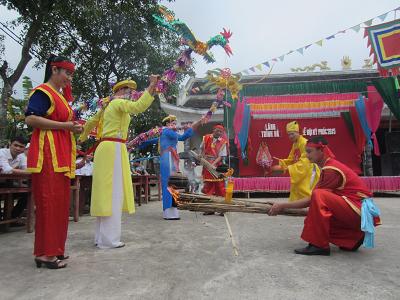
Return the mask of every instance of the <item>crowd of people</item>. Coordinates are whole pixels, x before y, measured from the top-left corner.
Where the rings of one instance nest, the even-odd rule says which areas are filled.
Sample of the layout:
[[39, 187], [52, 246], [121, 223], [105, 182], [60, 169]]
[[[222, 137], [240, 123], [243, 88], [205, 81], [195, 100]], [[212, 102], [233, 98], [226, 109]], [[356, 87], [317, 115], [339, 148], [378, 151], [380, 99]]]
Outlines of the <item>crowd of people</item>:
[[[149, 86], [136, 102], [131, 99], [132, 92], [137, 88], [134, 80], [123, 80], [112, 87], [113, 94], [105, 101], [105, 105], [83, 126], [74, 120], [74, 115], [69, 102], [71, 94], [70, 86], [75, 67], [69, 59], [59, 56], [51, 56], [46, 65], [45, 82], [33, 89], [26, 111], [26, 124], [34, 128], [28, 150], [28, 142], [21, 138], [12, 139], [9, 148], [0, 150], [0, 172], [7, 174], [31, 173], [33, 194], [36, 208], [34, 255], [37, 267], [44, 266], [51, 269], [65, 268], [68, 257], [65, 252], [70, 201], [70, 180], [77, 174], [93, 177], [90, 213], [96, 217], [94, 244], [101, 249], [120, 248], [126, 246], [121, 240], [121, 212], [135, 213], [135, 209], [131, 175], [146, 175], [146, 169], [137, 161], [131, 166], [126, 146], [131, 115], [145, 112], [153, 102], [159, 75], [149, 75]], [[378, 215], [364, 209], [364, 203], [368, 202], [374, 208], [370, 199], [372, 194], [354, 171], [338, 161], [330, 150], [326, 139], [318, 136], [308, 140], [300, 135], [300, 125], [295, 120], [287, 125], [287, 134], [293, 145], [287, 159], [278, 159], [278, 164], [272, 168], [276, 171], [288, 172], [292, 183], [288, 203], [276, 202], [268, 213], [273, 216], [288, 208], [309, 208], [301, 237], [308, 243], [307, 247], [295, 250], [296, 254], [311, 255], [330, 255], [329, 244], [334, 244], [347, 251], [355, 251], [368, 239], [371, 244], [371, 230], [366, 233], [360, 227], [362, 217], [372, 218], [374, 226], [380, 223]], [[180, 220], [180, 215], [168, 188], [169, 176], [179, 171], [179, 157], [177, 151], [177, 143], [191, 138], [205, 121], [201, 119], [191, 125], [186, 125], [182, 134], [177, 133], [177, 117], [170, 115], [162, 120], [163, 129], [159, 137], [145, 142], [140, 147], [157, 143], [159, 151], [163, 214], [164, 220]], [[229, 154], [229, 140], [223, 125], [216, 125], [210, 134], [204, 136], [200, 147], [202, 156], [216, 169]], [[225, 197], [225, 183], [223, 179], [214, 177], [207, 169], [203, 168], [203, 187], [201, 193]], [[75, 135], [79, 135], [78, 143], [85, 141], [95, 127], [99, 140], [93, 158], [86, 155], [77, 156]], [[20, 216], [26, 205], [26, 196], [20, 196], [12, 212], [13, 216]], [[195, 163], [189, 160], [190, 165], [185, 167], [193, 170]], [[1, 187], [6, 187], [10, 182], [0, 182]], [[192, 192], [199, 189], [193, 187]]]

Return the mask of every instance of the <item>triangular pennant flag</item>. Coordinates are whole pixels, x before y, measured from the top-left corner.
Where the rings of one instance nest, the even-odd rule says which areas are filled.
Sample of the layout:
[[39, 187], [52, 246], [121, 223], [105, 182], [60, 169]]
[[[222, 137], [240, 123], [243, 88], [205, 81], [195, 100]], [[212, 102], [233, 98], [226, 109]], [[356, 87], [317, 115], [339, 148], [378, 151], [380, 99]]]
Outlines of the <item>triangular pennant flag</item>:
[[[364, 37], [365, 39], [368, 35], [368, 31], [367, 28], [365, 28], [364, 33]], [[370, 41], [369, 40], [371, 39], [368, 39], [368, 44], [369, 42], [368, 47], [370, 45]]]
[[361, 24], [359, 24], [357, 25], [352, 27], [351, 29], [355, 31], [355, 32], [359, 32], [361, 28]]
[[315, 43], [316, 44], [322, 47], [323, 41], [324, 40], [320, 40]]
[[273, 59], [271, 60], [277, 62], [277, 58], [275, 58]]
[[256, 68], [260, 71], [262, 70], [262, 66], [263, 65], [259, 64], [255, 66], [257, 67]]
[[296, 50], [298, 52], [303, 55], [304, 48], [300, 48]]
[[255, 68], [253, 67], [252, 67], [249, 69], [253, 72], [255, 72]]
[[308, 44], [308, 45], [303, 48], [307, 49], [313, 44]]
[[270, 65], [268, 61], [266, 62], [264, 62], [263, 65], [265, 65], [268, 69], [270, 66]]
[[363, 23], [367, 26], [371, 26], [373, 21], [373, 19], [371, 19], [365, 22]]
[[382, 21], [384, 21], [386, 18], [388, 14], [389, 13], [384, 13], [386, 14], [383, 14], [377, 17]]
[[279, 57], [279, 60], [282, 61], [284, 60], [284, 56], [286, 55], [283, 55]]
[[337, 33], [344, 33], [342, 34], [346, 33], [346, 30], [342, 30]]
[[332, 35], [328, 37], [325, 39], [328, 40], [335, 38], [335, 35]]
[[293, 50], [290, 50], [286, 55], [293, 53]]
[[370, 51], [369, 56], [370, 56], [374, 54], [374, 50], [373, 47], [370, 47]]

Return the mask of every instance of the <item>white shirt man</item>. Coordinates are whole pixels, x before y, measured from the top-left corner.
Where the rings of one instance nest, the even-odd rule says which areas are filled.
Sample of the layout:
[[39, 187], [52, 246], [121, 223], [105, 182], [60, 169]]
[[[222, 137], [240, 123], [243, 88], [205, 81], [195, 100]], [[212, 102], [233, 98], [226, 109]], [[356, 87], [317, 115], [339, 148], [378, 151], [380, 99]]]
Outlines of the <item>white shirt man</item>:
[[[19, 154], [13, 156], [11, 149], [7, 148], [2, 148], [4, 149], [0, 149], [0, 163], [1, 173], [4, 174], [17, 174], [16, 170], [25, 170], [27, 167], [27, 160], [26, 156], [23, 152]], [[24, 148], [25, 150], [25, 145]]]
[[[16, 137], [11, 141], [10, 148], [6, 148], [0, 149], [0, 166], [1, 174], [29, 174], [26, 170], [27, 166], [27, 158], [24, 153], [26, 145], [27, 144], [24, 138], [20, 137]], [[11, 215], [12, 218], [16, 218], [20, 216], [25, 208], [27, 204], [27, 194], [19, 194], [17, 203], [13, 209]], [[13, 182], [9, 180], [0, 180], [0, 187], [13, 187]]]

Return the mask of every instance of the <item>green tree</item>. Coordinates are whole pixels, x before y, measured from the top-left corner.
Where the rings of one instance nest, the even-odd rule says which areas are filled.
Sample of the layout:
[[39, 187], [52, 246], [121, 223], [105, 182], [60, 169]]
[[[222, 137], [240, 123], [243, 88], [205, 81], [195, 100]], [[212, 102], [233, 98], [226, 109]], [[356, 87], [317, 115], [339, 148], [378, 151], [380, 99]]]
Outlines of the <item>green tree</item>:
[[7, 124], [5, 137], [8, 142], [12, 137], [15, 137], [17, 135], [21, 135], [29, 139], [32, 130], [26, 125], [24, 120], [25, 118], [24, 114], [27, 106], [28, 100], [29, 95], [32, 89], [32, 82], [29, 77], [25, 76], [23, 78], [23, 89], [24, 99], [16, 99], [12, 97], [9, 98], [7, 108]]
[[[74, 93], [78, 99], [87, 101], [108, 95], [110, 91], [109, 81], [116, 81], [130, 77], [136, 81], [140, 90], [146, 87], [148, 74], [160, 74], [165, 69], [173, 64], [178, 55], [179, 42], [177, 37], [157, 26], [151, 15], [157, 12], [157, 0], [115, 0], [56, 1], [44, 0], [35, 1], [11, 0], [0, 0], [0, 4], [18, 12], [21, 16], [11, 24], [16, 28], [21, 25], [23, 29], [20, 36], [23, 46], [21, 52], [21, 59], [15, 70], [9, 70], [7, 62], [4, 58], [0, 68], [0, 74], [4, 84], [0, 106], [0, 139], [4, 139], [5, 133], [1, 128], [5, 128], [6, 108], [14, 86], [33, 54], [37, 57], [36, 65], [41, 67], [50, 53], [57, 53], [71, 58], [77, 66], [73, 81]], [[139, 117], [140, 121], [150, 127], [158, 123], [163, 114], [158, 103], [151, 108], [151, 112]], [[135, 132], [142, 130], [140, 126]]]
[[[68, 19], [62, 20], [65, 31], [65, 39], [71, 45], [76, 45], [65, 50], [65, 54], [73, 59], [79, 66], [74, 79], [74, 93], [81, 99], [90, 99], [107, 96], [110, 92], [109, 82], [132, 78], [137, 82], [139, 91], [147, 86], [147, 79], [149, 74], [161, 74], [167, 68], [173, 65], [179, 54], [179, 39], [174, 35], [156, 25], [151, 14], [157, 13], [157, 1], [153, 0], [141, 1], [116, 1], [88, 0], [67, 12]], [[166, 114], [160, 109], [160, 104], [158, 100], [144, 113], [134, 117], [131, 126], [131, 133], [139, 133], [157, 125]], [[171, 88], [172, 93], [177, 92], [177, 85]], [[181, 75], [177, 84], [184, 79]]]

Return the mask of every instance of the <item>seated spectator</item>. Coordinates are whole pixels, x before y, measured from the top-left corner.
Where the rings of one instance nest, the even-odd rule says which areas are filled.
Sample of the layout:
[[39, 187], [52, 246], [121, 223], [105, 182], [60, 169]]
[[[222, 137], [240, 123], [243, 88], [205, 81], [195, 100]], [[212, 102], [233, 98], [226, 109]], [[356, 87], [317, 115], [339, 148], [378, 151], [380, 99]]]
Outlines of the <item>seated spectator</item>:
[[[10, 148], [6, 148], [0, 149], [0, 164], [1, 174], [30, 174], [26, 171], [27, 165], [27, 159], [24, 153], [27, 144], [27, 140], [24, 137], [18, 136], [11, 140]], [[12, 218], [17, 218], [21, 216], [27, 204], [27, 194], [18, 194], [16, 198], [18, 198], [17, 204], [13, 208], [11, 215]], [[0, 187], [5, 188], [14, 187], [15, 182], [12, 180], [0, 180]], [[23, 225], [21, 224], [14, 224], [14, 226]]]
[[93, 170], [93, 163], [92, 161], [93, 157], [88, 155], [89, 156], [81, 156], [77, 158], [76, 163], [76, 170], [75, 174], [77, 175], [86, 176], [92, 176]]
[[149, 174], [146, 170], [144, 166], [141, 165], [140, 161], [134, 161], [132, 167], [132, 174], [135, 175], [149, 175]]

